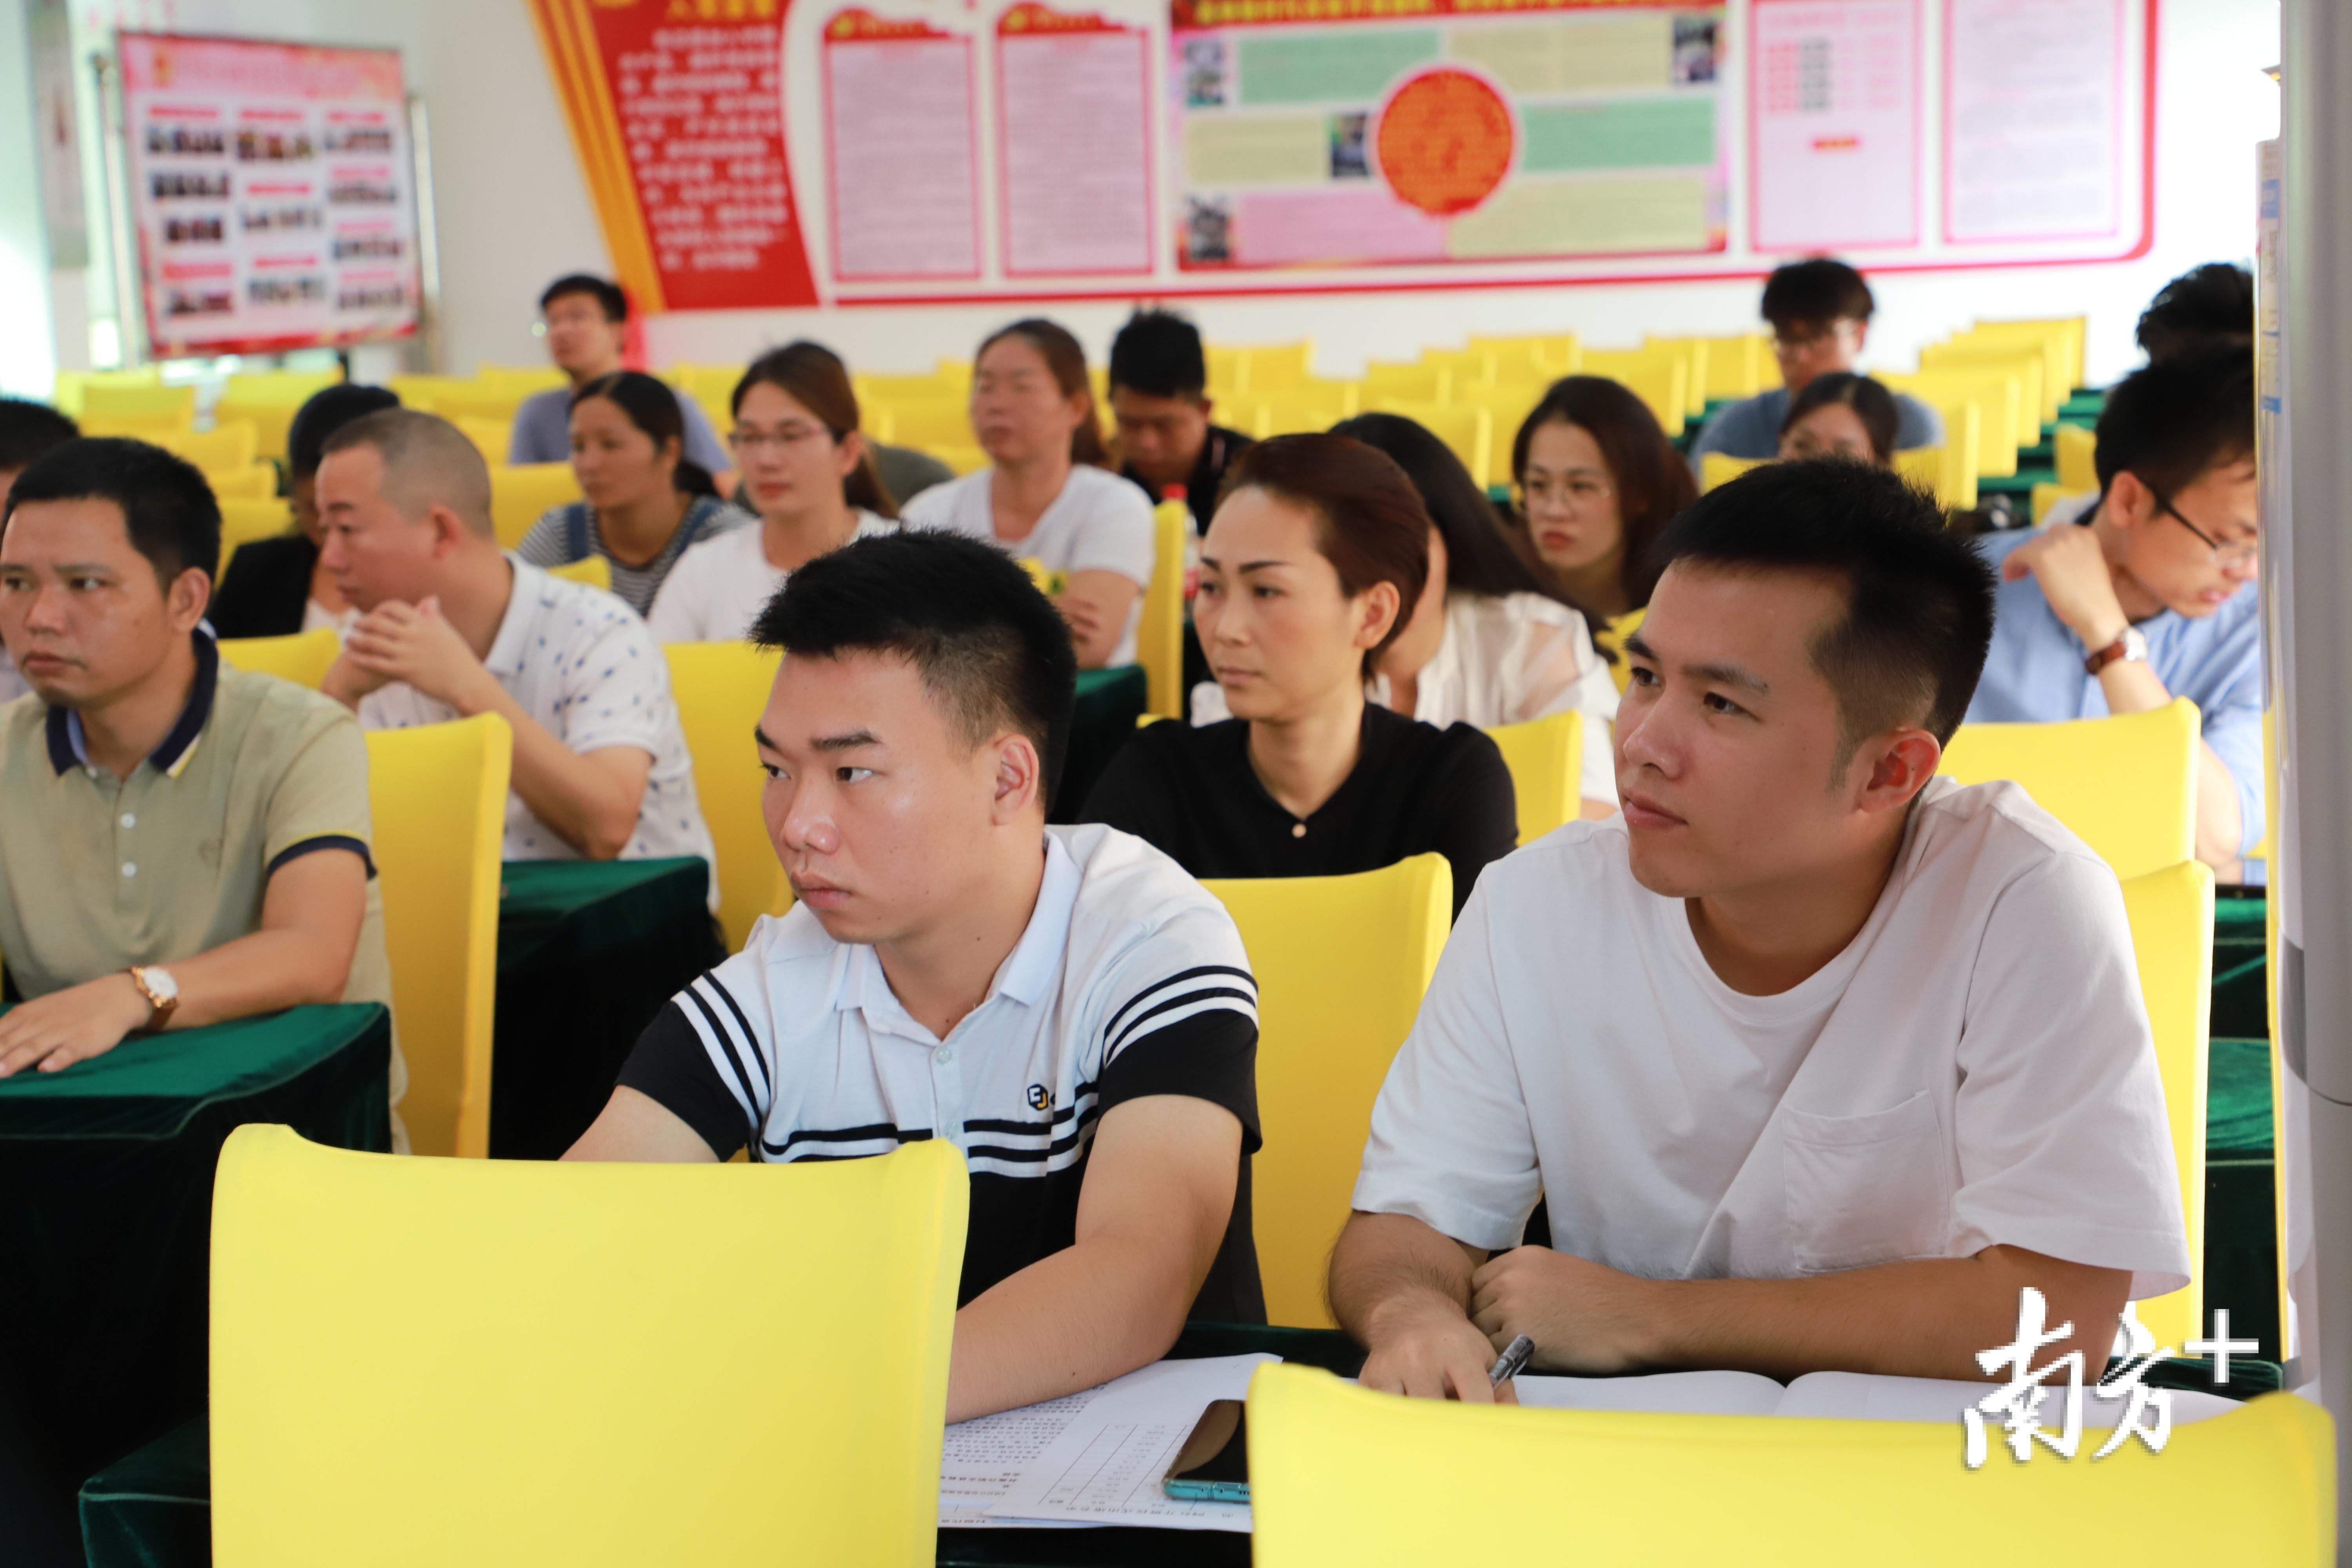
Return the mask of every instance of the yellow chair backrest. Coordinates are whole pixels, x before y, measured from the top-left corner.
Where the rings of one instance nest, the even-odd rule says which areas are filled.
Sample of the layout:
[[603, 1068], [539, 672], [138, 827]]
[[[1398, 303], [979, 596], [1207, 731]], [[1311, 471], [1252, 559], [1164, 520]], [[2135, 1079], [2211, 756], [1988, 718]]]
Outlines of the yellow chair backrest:
[[128, 435], [146, 438], [157, 433], [191, 430], [196, 405], [196, 388], [193, 385], [109, 381], [90, 381], [82, 387], [82, 405], [79, 419], [84, 435]]
[[2047, 375], [2048, 359], [2038, 344], [1977, 340], [1961, 340], [1924, 347], [1919, 354], [1922, 372], [2007, 369], [2018, 374], [2021, 387], [2021, 415], [2036, 441], [2042, 425], [2054, 421], [2063, 393], [2053, 395], [2054, 382]]
[[693, 763], [697, 795], [715, 847], [720, 900], [718, 913], [730, 952], [740, 951], [759, 916], [784, 914], [793, 899], [761, 809], [765, 780], [751, 737], [767, 704], [782, 655], [737, 641], [669, 644], [663, 648], [684, 736]]
[[1774, 460], [1770, 458], [1744, 458], [1716, 451], [1702, 453], [1700, 487], [1703, 492], [1710, 490], [1757, 467]]
[[1483, 347], [1473, 346], [1465, 348], [1423, 349], [1419, 363], [1429, 365], [1443, 365], [1449, 371], [1454, 391], [1457, 394], [1466, 387], [1493, 384], [1496, 370], [1496, 355]]
[[233, 373], [226, 378], [222, 397], [298, 406], [325, 386], [342, 384], [344, 377], [341, 370], [298, 371], [279, 370]]
[[493, 528], [502, 546], [513, 549], [549, 509], [584, 499], [569, 462], [520, 465], [491, 464]]
[[1608, 351], [1587, 349], [1583, 351], [1581, 374], [1614, 378], [1648, 405], [1668, 437], [1681, 436], [1688, 420], [1690, 361], [1676, 354], [1654, 354], [1643, 350]]
[[251, 425], [241, 422], [216, 423], [213, 429], [203, 431], [183, 429], [157, 431], [146, 438], [202, 469], [234, 470], [254, 463], [257, 455], [256, 434]]
[[873, 1159], [755, 1166], [422, 1160], [321, 1149], [282, 1126], [246, 1125], [230, 1136], [220, 1160], [213, 1209], [211, 1325], [212, 1532], [217, 1562], [243, 1568], [486, 1563], [540, 1568], [743, 1562], [785, 1557], [797, 1562], [928, 1567], [934, 1558], [949, 1353], [969, 1200], [963, 1159], [947, 1139], [926, 1141]]
[[1583, 714], [1573, 710], [1524, 722], [1490, 727], [1486, 731], [1501, 752], [1514, 784], [1519, 845], [1528, 845], [1580, 816], [1581, 763], [1584, 737]]
[[1969, 784], [2003, 778], [2021, 784], [2034, 801], [2102, 856], [2125, 880], [2193, 858], [2196, 750], [2200, 734], [2200, 710], [2185, 697], [2148, 712], [2048, 723], [1961, 724], [1945, 752], [1938, 771]]
[[[2055, 1562], [2106, 1556], [2116, 1520], [2161, 1520], [2166, 1559], [2316, 1567], [2334, 1559], [2335, 1457], [2332, 1420], [2317, 1402], [2278, 1393], [2212, 1419], [2174, 1426], [2160, 1456], [2137, 1442], [2094, 1463], [2092, 1435], [2071, 1462], [2037, 1446], [2029, 1463], [2012, 1460], [1995, 1428], [1983, 1468], [1964, 1467], [1960, 1424], [1521, 1408], [1398, 1397], [1360, 1388], [1316, 1368], [1269, 1363], [1254, 1375], [1246, 1405], [1255, 1568], [1421, 1568], [1429, 1563], [1741, 1563], [1761, 1568], [1852, 1568], [1890, 1562], [1952, 1568], [1982, 1561], [1988, 1538], [2028, 1541]], [[2189, 1497], [2229, 1497], [2229, 1509], [2181, 1507]], [[1561, 1507], [1563, 1477], [1584, 1505]]]
[[280, 636], [221, 639], [217, 645], [221, 658], [239, 671], [273, 676], [312, 690], [320, 689], [326, 673], [341, 654], [341, 638], [333, 628], [320, 627], [310, 631]]
[[1236, 347], [1209, 343], [1203, 346], [1207, 392], [1213, 397], [1237, 396], [1246, 391], [1245, 351]]
[[1034, 557], [1019, 557], [1017, 562], [1026, 571], [1040, 592], [1050, 596], [1056, 596], [1066, 591], [1068, 585], [1067, 574], [1046, 565], [1044, 562]]
[[112, 371], [82, 371], [61, 369], [55, 374], [52, 403], [60, 412], [79, 420], [85, 411], [85, 398], [88, 388], [94, 385], [131, 385], [157, 386], [162, 384], [161, 365], [152, 363]]
[[1342, 400], [1327, 386], [1260, 395], [1238, 395], [1231, 401], [1244, 427], [1259, 439], [1284, 434], [1322, 432], [1347, 417]]
[[698, 402], [715, 401], [724, 407], [745, 372], [745, 366], [740, 364], [680, 363], [670, 367], [666, 379]]
[[222, 497], [219, 501], [222, 517], [221, 552], [224, 568], [230, 554], [239, 545], [288, 533], [293, 531], [296, 525], [289, 503], [281, 499], [250, 499]]
[[383, 384], [400, 399], [404, 406], [421, 411], [438, 413], [444, 398], [461, 400], [481, 389], [472, 378], [451, 375], [417, 374], [396, 374], [387, 378]]
[[1383, 399], [1423, 403], [1444, 403], [1449, 399], [1454, 377], [1450, 368], [1441, 363], [1401, 363], [1373, 361], [1367, 364], [1360, 384], [1360, 407], [1376, 408]]
[[1569, 332], [1557, 334], [1529, 334], [1497, 336], [1471, 335], [1466, 341], [1469, 348], [1485, 350], [1496, 354], [1497, 380], [1533, 378], [1548, 382], [1576, 372], [1581, 363], [1581, 345], [1578, 333]]
[[499, 877], [512, 752], [512, 731], [498, 714], [485, 714], [453, 722], [369, 732], [372, 817], [400, 1045], [409, 1071], [409, 1090], [398, 1108], [416, 1153], [487, 1157], [489, 1126]]
[[2061, 501], [2072, 499], [2079, 495], [2095, 494], [2095, 491], [2071, 491], [2060, 483], [2036, 483], [2032, 488], [2030, 496], [2031, 518], [2036, 527], [2045, 526], [2053, 508]]
[[876, 438], [892, 444], [929, 450], [939, 447], [976, 445], [967, 401], [960, 397], [924, 401], [898, 400], [876, 404], [866, 417], [876, 427]]
[[1959, 496], [1963, 488], [1972, 495], [1974, 489], [1973, 474], [1966, 476], [1965, 486], [1951, 447], [1945, 446], [1897, 449], [1891, 463], [1895, 470], [1916, 488], [1933, 496], [1938, 504], [1948, 510], [1964, 510]]
[[1310, 340], [1301, 340], [1290, 342], [1250, 346], [1238, 351], [1244, 367], [1241, 386], [1254, 393], [1274, 392], [1298, 387], [1313, 380], [1314, 342]]
[[1424, 853], [1378, 871], [1325, 878], [1213, 880], [1204, 884], [1227, 905], [1244, 940], [1258, 990], [1257, 1091], [1265, 1144], [1252, 1163], [1255, 1237], [1270, 1322], [1293, 1326], [1331, 1326], [1322, 1290], [1328, 1252], [1346, 1221], [1378, 1090], [1415, 1016], [1450, 926], [1452, 875], [1443, 857]]
[[217, 500], [270, 500], [277, 495], [278, 474], [273, 464], [257, 461], [239, 467], [222, 469], [206, 469], [204, 476]]
[[[297, 399], [274, 399], [267, 393], [231, 394], [226, 394], [213, 405], [216, 427], [235, 421], [251, 426], [255, 434], [255, 450], [257, 458], [282, 461], [287, 458], [290, 426], [301, 405]], [[231, 376], [232, 384], [240, 378]]]
[[[854, 377], [854, 386], [861, 405], [906, 401], [913, 402], [960, 401], [967, 395], [969, 377], [956, 378], [939, 372], [914, 374], [861, 374]], [[860, 407], [866, 422], [870, 424], [870, 410]]]
[[1624, 652], [1624, 641], [1638, 629], [1645, 615], [1646, 606], [1638, 606], [1604, 624], [1594, 624], [1591, 629], [1596, 647], [1614, 658], [1610, 667], [1612, 679], [1621, 695], [1627, 689], [1630, 680], [1630, 666]]
[[2049, 377], [2057, 386], [2061, 401], [2084, 381], [2087, 318], [2079, 317], [2038, 321], [1979, 321], [1962, 332], [1954, 334], [1954, 341], [2028, 344], [2041, 348], [2046, 355]]
[[1876, 377], [1891, 389], [1905, 392], [1937, 406], [1971, 400], [1980, 407], [1979, 475], [1986, 477], [2005, 477], [2016, 474], [2018, 450], [2038, 438], [2038, 431], [2027, 434], [2020, 378], [2012, 368], [1981, 365], [1908, 374], [1882, 374]]
[[2059, 485], [2069, 491], [2095, 490], [2099, 488], [2095, 459], [2096, 440], [2095, 429], [2065, 423], [2057, 426], [2054, 437], [2055, 468]]
[[551, 575], [610, 592], [613, 586], [609, 562], [602, 555], [591, 554], [577, 561], [546, 568]]
[[1486, 407], [1455, 403], [1425, 403], [1375, 395], [1370, 401], [1370, 408], [1412, 418], [1435, 436], [1460, 459], [1475, 482], [1482, 489], [1490, 483], [1494, 468], [1494, 420]]
[[1720, 336], [1670, 340], [1648, 339], [1646, 342], [1691, 342], [1704, 345], [1706, 351], [1702, 395], [1706, 401], [1743, 399], [1756, 395], [1778, 379], [1770, 336], [1763, 333], [1745, 333]]
[[1943, 405], [1938, 410], [1944, 424], [1945, 479], [1940, 493], [1948, 508], [1958, 510], [1973, 510], [1979, 503], [1979, 477], [1982, 471], [1983, 424], [1981, 405], [1972, 400], [1966, 399]]
[[1681, 358], [1685, 363], [1685, 416], [1693, 419], [1705, 414], [1714, 340], [1702, 337], [1645, 338], [1640, 353], [1654, 356]]
[[1494, 384], [1456, 388], [1452, 401], [1458, 406], [1484, 408], [1491, 420], [1488, 485], [1507, 483], [1514, 478], [1509, 469], [1513, 446], [1521, 425], [1539, 404], [1549, 384], [1540, 379], [1496, 380]]
[[1163, 500], [1154, 507], [1154, 556], [1151, 582], [1144, 591], [1138, 629], [1138, 661], [1145, 669], [1148, 691], [1147, 710], [1169, 718], [1182, 718], [1184, 706], [1182, 672], [1185, 541], [1191, 526], [1189, 509], [1183, 500]]
[[513, 366], [478, 364], [475, 380], [478, 384], [512, 393], [520, 398], [543, 391], [569, 387], [572, 384], [568, 374], [553, 365]]
[[512, 420], [475, 415], [462, 415], [452, 421], [481, 454], [486, 463], [493, 466], [505, 465], [511, 448]]
[[[2204, 1260], [2209, 1035], [2214, 896], [2214, 873], [2200, 861], [2189, 860], [2124, 882], [2124, 899], [2132, 931], [2138, 980], [2151, 1027], [2164, 1091], [2187, 1227], [2190, 1283], [2168, 1294], [2137, 1302], [2137, 1317], [2161, 1345], [2180, 1346], [2207, 1328], [2202, 1294]], [[2278, 1355], [2276, 1347], [2264, 1346], [2265, 1354]]]

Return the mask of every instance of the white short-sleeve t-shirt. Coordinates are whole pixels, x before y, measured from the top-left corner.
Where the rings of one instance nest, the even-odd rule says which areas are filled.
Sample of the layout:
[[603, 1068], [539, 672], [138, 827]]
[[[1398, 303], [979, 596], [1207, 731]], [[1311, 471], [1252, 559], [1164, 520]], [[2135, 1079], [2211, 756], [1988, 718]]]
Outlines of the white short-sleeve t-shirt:
[[[950, 529], [994, 543], [1016, 557], [1034, 559], [1056, 572], [1109, 571], [1126, 577], [1142, 590], [1150, 586], [1155, 553], [1152, 506], [1140, 489], [1116, 474], [1083, 464], [1073, 468], [1061, 491], [1038, 520], [1028, 539], [1018, 541], [1001, 540], [994, 531], [991, 494], [992, 469], [983, 469], [919, 493], [904, 507], [901, 519], [908, 527]], [[1110, 663], [1133, 663], [1142, 602], [1139, 592]]]
[[1412, 1215], [1467, 1245], [1512, 1247], [1541, 1194], [1557, 1249], [1646, 1278], [1784, 1278], [1919, 1258], [1963, 1258], [2000, 1243], [2133, 1275], [2133, 1298], [2163, 1294], [2187, 1282], [2189, 1260], [2165, 1104], [2120, 890], [2110, 869], [2011, 783], [1964, 787], [1938, 777], [1916, 801], [1893, 874], [1866, 925], [1838, 958], [1788, 993], [1759, 997], [1735, 993], [1715, 974], [1692, 935], [1685, 902], [1650, 893], [1632, 877], [1623, 820], [1571, 823], [1486, 870], [1453, 931], [1422, 1011], [1379, 1096], [1353, 1207]]
[[[741, 640], [789, 574], [767, 560], [761, 526], [746, 526], [705, 538], [689, 548], [672, 568], [650, 606], [646, 621], [656, 643]], [[855, 510], [856, 540], [895, 531], [898, 524], [863, 509]]]
[[[617, 745], [636, 747], [653, 757], [635, 829], [621, 855], [625, 859], [698, 855], [712, 865], [710, 903], [717, 900], [715, 849], [697, 798], [691, 762], [668, 681], [667, 665], [642, 620], [616, 595], [551, 575], [508, 553], [515, 575], [508, 606], [485, 665], [525, 712], [578, 755]], [[363, 730], [399, 728], [452, 721], [457, 710], [402, 682], [382, 688], [363, 698], [358, 712]], [[577, 859], [579, 852], [536, 817], [519, 794], [509, 793], [502, 858], [516, 860]]]

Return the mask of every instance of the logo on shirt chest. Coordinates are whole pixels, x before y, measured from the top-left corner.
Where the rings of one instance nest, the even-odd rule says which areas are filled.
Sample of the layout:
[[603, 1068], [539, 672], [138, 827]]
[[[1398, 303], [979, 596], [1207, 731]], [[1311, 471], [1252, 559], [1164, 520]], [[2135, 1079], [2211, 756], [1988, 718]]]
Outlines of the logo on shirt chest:
[[1033, 1083], [1026, 1089], [1026, 1102], [1033, 1110], [1045, 1111], [1051, 1109], [1053, 1101], [1053, 1092], [1044, 1084]]

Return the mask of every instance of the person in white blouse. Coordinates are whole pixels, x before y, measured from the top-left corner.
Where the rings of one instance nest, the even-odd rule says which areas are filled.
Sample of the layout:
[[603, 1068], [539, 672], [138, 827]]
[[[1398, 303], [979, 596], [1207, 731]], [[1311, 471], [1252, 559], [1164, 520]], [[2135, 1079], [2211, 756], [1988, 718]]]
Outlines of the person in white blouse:
[[972, 429], [992, 465], [914, 498], [902, 515], [907, 526], [952, 530], [988, 541], [1066, 577], [1054, 600], [1068, 623], [1082, 669], [1134, 662], [1143, 593], [1151, 578], [1154, 535], [1150, 503], [1139, 489], [1104, 466], [1108, 460], [1082, 348], [1066, 329], [1045, 320], [1015, 321], [984, 341], [976, 357], [971, 400]]
[[746, 500], [761, 523], [707, 539], [691, 547], [672, 570], [651, 605], [647, 623], [657, 643], [741, 640], [790, 572], [854, 539], [895, 531], [898, 512], [860, 429], [860, 411], [848, 373], [837, 354], [805, 340], [766, 353], [751, 363], [731, 395], [733, 426], [729, 436]]
[[[1456, 457], [1428, 429], [1402, 416], [1375, 413], [1346, 420], [1332, 432], [1372, 446], [1393, 458], [1415, 485], [1432, 518], [1429, 579], [1404, 626], [1379, 657], [1366, 683], [1369, 700], [1441, 728], [1458, 721], [1486, 729], [1578, 710], [1586, 716], [1580, 790], [1585, 817], [1607, 817], [1616, 811], [1611, 738], [1619, 691], [1594, 645], [1584, 615], [1556, 588], [1548, 585], [1513, 547], [1498, 516]], [[1221, 688], [1204, 683], [1192, 695], [1192, 722], [1202, 725], [1226, 717]]]

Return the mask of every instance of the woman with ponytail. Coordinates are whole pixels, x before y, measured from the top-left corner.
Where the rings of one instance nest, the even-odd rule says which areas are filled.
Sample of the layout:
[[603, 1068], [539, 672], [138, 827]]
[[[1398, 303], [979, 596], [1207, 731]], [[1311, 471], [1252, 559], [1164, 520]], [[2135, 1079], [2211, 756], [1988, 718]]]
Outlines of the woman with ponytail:
[[990, 541], [1017, 557], [1034, 560], [1066, 581], [1055, 601], [1068, 623], [1081, 668], [1133, 663], [1143, 592], [1150, 581], [1154, 553], [1152, 507], [1142, 491], [1110, 470], [1082, 348], [1067, 331], [1047, 320], [1014, 321], [983, 342], [975, 361], [970, 410], [973, 429], [992, 465], [915, 497], [904, 513], [908, 526], [949, 529]]
[[803, 340], [770, 352], [752, 363], [733, 391], [730, 442], [747, 500], [760, 517], [760, 527], [730, 531], [697, 545], [677, 564], [646, 617], [657, 642], [740, 640], [791, 571], [855, 539], [895, 530], [898, 509], [877, 473], [871, 448], [860, 431], [860, 411], [845, 363], [827, 348]]
[[609, 563], [613, 591], [641, 616], [646, 613], [669, 573], [687, 549], [705, 538], [747, 524], [751, 517], [719, 498], [710, 473], [683, 456], [685, 425], [676, 394], [664, 383], [646, 374], [624, 370], [591, 379], [572, 395], [570, 409], [571, 462], [585, 500], [551, 509], [527, 533], [517, 551], [524, 561], [542, 568], [570, 564], [597, 554]]

